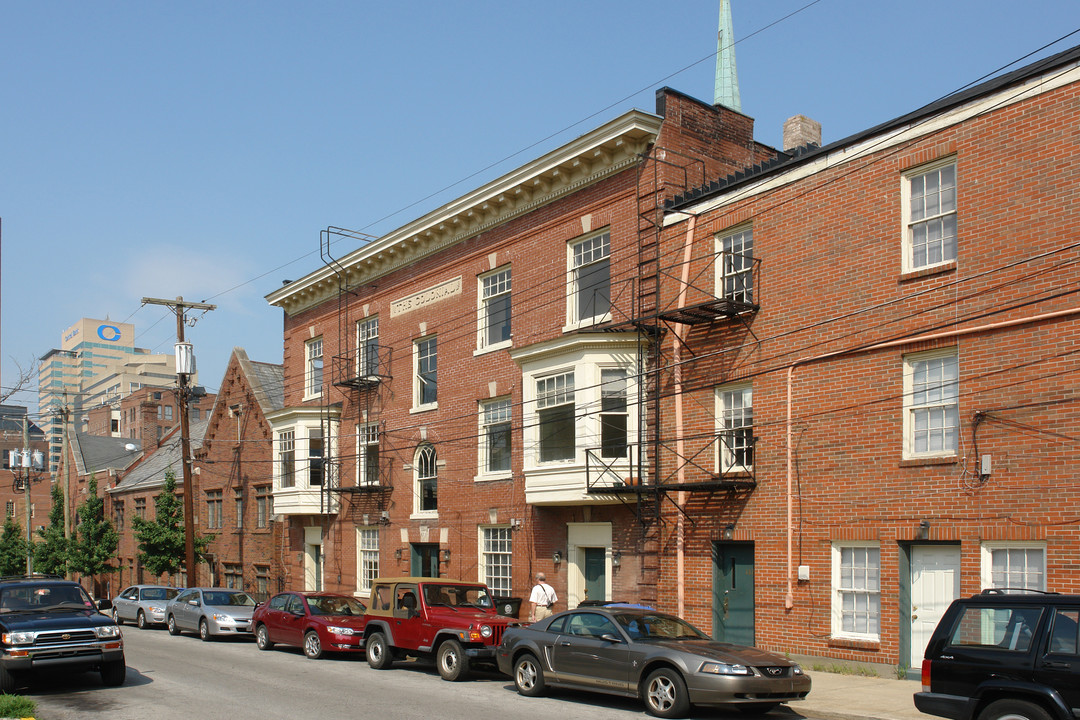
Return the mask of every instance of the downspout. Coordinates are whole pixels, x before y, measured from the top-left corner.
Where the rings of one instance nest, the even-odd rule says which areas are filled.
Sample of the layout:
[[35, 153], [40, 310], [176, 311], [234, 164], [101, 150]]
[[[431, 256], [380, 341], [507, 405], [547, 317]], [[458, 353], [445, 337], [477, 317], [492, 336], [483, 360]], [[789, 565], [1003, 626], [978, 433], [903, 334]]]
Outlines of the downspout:
[[[673, 335], [673, 349], [676, 445], [676, 454], [680, 461], [677, 469], [677, 482], [681, 485], [685, 480], [685, 464], [681, 460], [684, 456], [683, 431], [684, 426], [682, 392], [682, 371], [681, 350], [687, 329], [687, 325], [679, 324]], [[681, 617], [685, 616], [685, 516], [683, 510], [686, 500], [686, 491], [680, 490], [677, 494], [677, 504], [678, 508], [676, 540], [677, 558], [677, 614]], [[690, 263], [692, 256], [693, 235], [696, 223], [696, 216], [690, 216], [684, 242], [684, 255], [677, 307], [683, 307], [689, 282]]]
[[787, 447], [786, 478], [787, 530], [787, 572], [785, 602], [785, 609], [793, 608], [793, 582], [792, 577], [793, 553], [792, 484], [793, 480], [792, 465], [792, 387], [793, 373], [796, 366], [841, 356], [936, 340], [956, 338], [972, 334], [994, 331], [1007, 328], [1061, 318], [1080, 314], [1080, 307], [1074, 308], [1000, 322], [883, 342], [856, 350], [838, 351], [801, 359], [794, 362], [787, 367], [787, 406], [786, 429]]

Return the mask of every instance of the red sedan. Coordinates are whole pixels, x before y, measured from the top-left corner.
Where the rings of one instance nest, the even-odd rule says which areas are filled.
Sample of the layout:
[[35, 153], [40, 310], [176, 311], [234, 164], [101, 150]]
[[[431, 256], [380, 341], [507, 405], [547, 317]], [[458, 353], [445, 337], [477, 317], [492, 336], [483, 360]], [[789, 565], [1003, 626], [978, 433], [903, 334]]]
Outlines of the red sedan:
[[252, 617], [252, 626], [259, 650], [270, 650], [276, 643], [301, 647], [308, 658], [316, 659], [328, 652], [345, 652], [364, 650], [365, 605], [351, 597], [334, 593], [289, 591], [280, 593], [256, 608]]

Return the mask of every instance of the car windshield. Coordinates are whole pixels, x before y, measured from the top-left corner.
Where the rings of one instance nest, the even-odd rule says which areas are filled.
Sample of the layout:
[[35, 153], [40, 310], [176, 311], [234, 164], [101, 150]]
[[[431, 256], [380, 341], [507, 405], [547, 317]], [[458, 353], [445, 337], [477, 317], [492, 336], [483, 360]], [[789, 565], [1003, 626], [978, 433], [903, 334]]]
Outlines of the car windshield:
[[6, 587], [0, 590], [0, 612], [11, 612], [34, 611], [46, 608], [68, 608], [82, 610], [94, 607], [93, 603], [82, 589], [75, 585], [21, 585], [14, 587]]
[[493, 607], [493, 602], [485, 586], [478, 586], [429, 584], [424, 586], [423, 591], [425, 603], [430, 606], [467, 607], [472, 607], [488, 609]]
[[708, 639], [708, 636], [702, 633], [684, 620], [674, 616], [663, 614], [615, 613], [614, 618], [633, 639]]
[[145, 588], [139, 593], [142, 600], [169, 600], [175, 597], [179, 591], [174, 588]]
[[312, 615], [341, 615], [348, 616], [352, 615], [359, 616], [364, 614], [365, 608], [361, 603], [352, 598], [341, 596], [311, 596], [307, 598], [309, 608]]
[[212, 606], [252, 606], [256, 605], [255, 601], [250, 596], [243, 592], [210, 591], [212, 592], [204, 592], [204, 604]]

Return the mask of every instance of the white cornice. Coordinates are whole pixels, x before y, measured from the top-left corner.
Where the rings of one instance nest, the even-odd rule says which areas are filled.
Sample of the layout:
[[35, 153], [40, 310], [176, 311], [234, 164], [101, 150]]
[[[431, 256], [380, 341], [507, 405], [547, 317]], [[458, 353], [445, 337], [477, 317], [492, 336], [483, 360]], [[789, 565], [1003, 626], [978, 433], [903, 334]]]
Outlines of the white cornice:
[[[561, 147], [345, 255], [337, 262], [349, 288], [370, 281], [529, 212], [634, 165], [659, 132], [663, 118], [637, 110], [633, 110]], [[325, 266], [265, 296], [268, 302], [294, 314], [337, 296], [340, 279], [331, 268]]]
[[590, 333], [572, 334], [514, 349], [509, 352], [511, 359], [520, 366], [544, 359], [585, 352], [614, 352], [618, 351], [637, 352], [641, 338], [636, 332], [612, 332], [610, 333]]

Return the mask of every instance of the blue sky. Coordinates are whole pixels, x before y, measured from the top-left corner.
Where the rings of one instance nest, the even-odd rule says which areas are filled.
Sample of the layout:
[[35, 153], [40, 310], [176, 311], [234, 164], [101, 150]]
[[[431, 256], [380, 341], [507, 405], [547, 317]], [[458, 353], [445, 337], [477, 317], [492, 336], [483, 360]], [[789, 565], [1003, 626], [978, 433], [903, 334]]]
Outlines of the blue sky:
[[[266, 293], [319, 267], [319, 231], [330, 225], [381, 235], [634, 107], [653, 112], [655, 90], [664, 85], [711, 102], [719, 2], [572, 1], [413, 3], [232, 1], [88, 3], [0, 1], [0, 217], [2, 221], [0, 384], [9, 387], [17, 371], [60, 343], [62, 331], [83, 316], [135, 323], [138, 346], [171, 353], [176, 322], [164, 307], [140, 307], [141, 297], [177, 297], [219, 305], [186, 331], [198, 357], [201, 384], [216, 391], [232, 347], [243, 346], [254, 361], [281, 362], [282, 312], [264, 302]], [[800, 112], [821, 122], [826, 144], [895, 117], [973, 82], [1080, 28], [1080, 0], [1029, 0], [1025, 4], [966, 0], [731, 0], [743, 112], [755, 119], [757, 140], [779, 147], [783, 120]], [[1080, 44], [1080, 32], [1020, 63]], [[36, 388], [9, 401], [36, 406]]]

